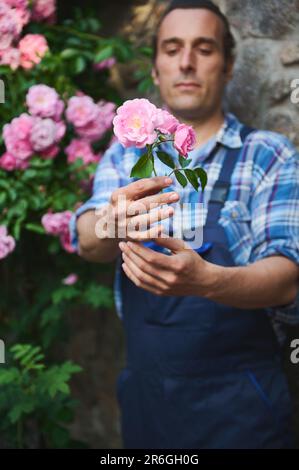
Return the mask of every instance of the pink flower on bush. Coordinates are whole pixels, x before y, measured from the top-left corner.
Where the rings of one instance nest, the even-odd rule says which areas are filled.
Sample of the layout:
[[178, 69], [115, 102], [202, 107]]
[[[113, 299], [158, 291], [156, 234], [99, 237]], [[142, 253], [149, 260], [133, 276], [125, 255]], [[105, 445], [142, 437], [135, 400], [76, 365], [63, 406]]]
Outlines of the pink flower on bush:
[[[21, 4], [20, 5], [19, 7], [15, 8], [12, 10], [16, 20], [18, 31], [18, 33], [21, 33], [22, 30], [25, 25], [29, 22], [30, 18], [30, 11], [24, 6], [24, 2], [16, 2], [17, 3]], [[23, 6], [21, 6], [22, 3], [23, 3]]]
[[39, 21], [46, 20], [51, 23], [55, 20], [56, 0], [33, 0], [32, 9], [32, 19], [35, 21]]
[[58, 145], [55, 144], [40, 152], [40, 156], [46, 159], [52, 159], [56, 157], [59, 152], [60, 149], [59, 149]]
[[18, 169], [26, 169], [28, 166], [28, 161], [24, 160], [17, 159], [15, 156], [7, 152], [5, 153], [4, 153], [0, 159], [0, 168], [1, 168], [7, 171], [12, 171]]
[[0, 50], [6, 49], [11, 46], [12, 42], [18, 35], [22, 29], [22, 26], [19, 18], [15, 11], [5, 4], [0, 4]]
[[105, 133], [107, 129], [104, 123], [100, 117], [98, 115], [98, 118], [90, 122], [86, 125], [81, 127], [76, 127], [76, 132], [78, 135], [80, 137], [91, 142], [93, 142], [102, 138]]
[[114, 130], [115, 135], [124, 147], [136, 146], [138, 148], [143, 148], [148, 144], [152, 144], [158, 136], [155, 130], [155, 126], [157, 113], [157, 108], [146, 99], [142, 98], [143, 99], [135, 99], [126, 101], [124, 104], [117, 109], [117, 114], [113, 120]]
[[8, 124], [4, 125], [3, 130], [3, 136], [7, 151], [14, 156], [19, 159], [23, 160], [28, 158], [32, 155], [33, 151], [30, 139], [31, 132], [34, 121], [33, 117], [23, 112], [19, 117], [15, 118]]
[[186, 157], [189, 151], [193, 150], [194, 147], [196, 142], [196, 135], [194, 129], [190, 126], [188, 126], [184, 124], [179, 124], [175, 132], [174, 141], [174, 146], [179, 153], [183, 156]]
[[38, 152], [46, 149], [53, 145], [57, 140], [57, 128], [56, 124], [51, 118], [44, 119], [36, 117], [33, 125], [31, 133], [31, 143], [34, 150]]
[[34, 116], [38, 116], [46, 118], [52, 118], [59, 119], [63, 110], [64, 106], [63, 102], [59, 99], [59, 95], [57, 93], [55, 89], [42, 84], [31, 86], [26, 96], [26, 103], [28, 107], [30, 113]]
[[13, 237], [7, 234], [7, 230], [6, 226], [0, 226], [0, 259], [4, 258], [15, 249], [15, 245], [16, 245], [15, 241]]
[[103, 120], [104, 127], [105, 127], [107, 131], [112, 125], [113, 120], [116, 114], [116, 107], [115, 103], [111, 102], [107, 102], [103, 100], [101, 100], [97, 103], [100, 113], [100, 118], [102, 122]]
[[21, 9], [27, 9], [28, 7], [28, 0], [4, 0], [4, 3], [11, 7]]
[[78, 280], [79, 279], [77, 274], [76, 273], [72, 273], [70, 274], [62, 280], [62, 283], [65, 285], [74, 285]]
[[27, 69], [31, 69], [34, 65], [39, 63], [49, 48], [45, 37], [39, 34], [27, 34], [21, 39], [19, 43], [20, 57], [20, 63], [23, 68]]
[[172, 134], [175, 132], [179, 124], [179, 121], [172, 115], [167, 111], [162, 109], [159, 109], [157, 113], [156, 120], [156, 127], [161, 133]]
[[9, 47], [9, 48], [2, 50], [0, 50], [0, 64], [3, 65], [9, 65], [12, 70], [16, 70], [19, 67], [20, 63], [20, 53], [18, 49], [13, 47]]
[[59, 238], [60, 238], [60, 242], [62, 246], [66, 251], [70, 253], [74, 253], [76, 251], [71, 244], [71, 239], [70, 234], [69, 232], [65, 232], [61, 234]]
[[111, 57], [95, 64], [94, 65], [94, 69], [100, 71], [105, 69], [109, 69], [115, 65], [116, 63], [116, 59], [115, 57]]
[[81, 139], [73, 139], [69, 145], [65, 148], [65, 152], [67, 155], [67, 159], [68, 163], [74, 163], [77, 159], [81, 158], [85, 164], [95, 162], [98, 160], [96, 155], [94, 154], [92, 149], [90, 143], [85, 140]]
[[91, 97], [85, 95], [83, 96], [74, 96], [69, 99], [68, 104], [66, 111], [66, 116], [69, 122], [72, 123], [75, 127], [79, 127], [86, 126], [91, 122], [95, 120], [98, 116], [98, 108]]
[[43, 215], [41, 222], [47, 233], [52, 235], [59, 236], [61, 244], [66, 251], [71, 252], [75, 251], [71, 245], [70, 241], [69, 224], [70, 220], [72, 216], [72, 211], [64, 211], [55, 213], [49, 212]]

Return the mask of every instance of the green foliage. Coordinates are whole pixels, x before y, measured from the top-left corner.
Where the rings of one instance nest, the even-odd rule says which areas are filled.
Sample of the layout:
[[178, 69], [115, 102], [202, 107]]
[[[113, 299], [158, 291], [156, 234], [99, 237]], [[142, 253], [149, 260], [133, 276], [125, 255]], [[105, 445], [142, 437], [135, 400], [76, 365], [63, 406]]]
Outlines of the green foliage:
[[28, 344], [17, 344], [10, 348], [9, 360], [10, 366], [0, 369], [0, 428], [10, 439], [10, 445], [25, 449], [27, 445], [26, 432], [26, 426], [29, 418], [39, 427], [41, 438], [47, 447], [64, 447], [73, 445], [68, 429], [64, 425], [72, 420], [75, 402], [71, 399], [69, 383], [72, 376], [82, 370], [79, 366], [69, 361], [59, 365], [46, 365], [41, 347]]
[[[68, 340], [68, 315], [77, 307], [87, 310], [112, 309], [114, 304], [111, 287], [104, 285], [103, 279], [112, 267], [88, 264], [76, 255], [64, 251], [58, 238], [46, 234], [40, 219], [49, 210], [56, 212], [69, 210], [73, 211], [91, 195], [91, 177], [94, 173], [97, 163], [84, 164], [81, 158], [71, 164], [67, 163], [64, 149], [75, 136], [72, 127], [68, 126], [59, 154], [53, 159], [44, 159], [37, 155], [30, 159], [30, 167], [25, 170], [5, 171], [0, 168], [0, 225], [5, 225], [16, 241], [16, 250], [0, 263], [1, 294], [0, 299], [0, 338], [4, 339], [9, 351], [6, 365], [0, 368], [0, 437], [11, 446], [30, 447], [30, 436], [32, 427], [40, 447], [53, 448], [80, 445], [72, 441], [67, 426], [72, 421], [76, 402], [71, 398], [70, 381], [72, 375], [82, 370], [70, 361], [59, 364], [52, 362], [53, 352], [60, 343]], [[63, 19], [59, 24], [29, 23], [22, 32], [45, 35], [49, 45], [49, 50], [40, 63], [30, 70], [19, 69], [13, 70], [6, 66], [0, 66], [0, 77], [5, 83], [5, 103], [0, 105], [0, 119], [1, 129], [14, 118], [27, 111], [25, 98], [29, 88], [37, 84], [44, 84], [54, 88], [65, 102], [79, 90], [97, 100], [113, 101], [118, 105], [122, 101], [116, 89], [112, 88], [108, 69], [99, 72], [94, 69], [94, 64], [114, 56], [118, 63], [131, 63], [142, 71], [141, 77], [136, 79], [136, 86], [146, 78], [149, 68], [142, 65], [149, 52], [136, 48], [123, 37], [104, 37], [100, 35], [101, 25], [95, 12], [72, 8], [72, 18]], [[105, 152], [113, 131], [108, 131], [102, 139], [92, 144], [94, 152]], [[72, 286], [62, 284], [62, 279], [74, 271], [80, 279]], [[2, 133], [0, 133], [0, 156], [5, 150]]]

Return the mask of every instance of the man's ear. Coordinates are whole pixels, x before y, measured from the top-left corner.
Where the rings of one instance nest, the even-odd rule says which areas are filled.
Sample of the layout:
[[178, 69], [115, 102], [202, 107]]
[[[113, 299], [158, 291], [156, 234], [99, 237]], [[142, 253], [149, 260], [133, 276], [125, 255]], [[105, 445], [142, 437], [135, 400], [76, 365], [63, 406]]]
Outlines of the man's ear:
[[152, 68], [151, 73], [152, 78], [155, 85], [158, 86], [159, 86], [159, 74], [155, 66], [155, 64]]

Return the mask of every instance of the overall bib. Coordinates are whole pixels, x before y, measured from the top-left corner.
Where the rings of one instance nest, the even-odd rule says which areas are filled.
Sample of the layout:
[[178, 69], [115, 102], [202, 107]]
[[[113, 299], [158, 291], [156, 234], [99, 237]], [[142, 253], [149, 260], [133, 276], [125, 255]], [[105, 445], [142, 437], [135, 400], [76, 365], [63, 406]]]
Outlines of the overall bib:
[[[289, 391], [281, 365], [281, 355], [280, 348], [269, 319], [264, 309], [254, 310], [233, 308], [198, 296], [158, 296], [136, 286], [121, 269], [121, 284], [123, 304], [123, 320], [126, 344], [126, 365], [117, 378], [117, 398], [120, 409], [121, 430], [124, 448], [164, 449], [279, 448], [292, 448], [293, 440], [290, 421], [292, 412]], [[234, 266], [224, 230], [218, 222], [224, 200], [218, 194], [226, 196], [234, 166], [237, 160], [239, 149], [228, 150], [218, 181], [215, 186], [209, 203], [207, 220], [204, 229], [204, 242], [213, 242], [213, 248], [200, 255], [209, 262], [224, 266]], [[244, 127], [241, 135], [243, 139], [251, 130]]]

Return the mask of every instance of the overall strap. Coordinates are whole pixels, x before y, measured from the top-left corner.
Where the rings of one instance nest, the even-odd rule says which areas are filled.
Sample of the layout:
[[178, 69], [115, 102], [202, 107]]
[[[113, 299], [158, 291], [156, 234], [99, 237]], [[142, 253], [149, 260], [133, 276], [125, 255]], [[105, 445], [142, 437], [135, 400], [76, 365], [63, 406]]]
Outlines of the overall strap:
[[[219, 219], [221, 210], [226, 200], [229, 191], [231, 178], [240, 153], [243, 147], [239, 148], [229, 148], [226, 153], [218, 180], [216, 182], [213, 188], [211, 196], [209, 201], [209, 205], [206, 224], [220, 220]], [[248, 135], [256, 129], [247, 126], [243, 126], [241, 130], [240, 135], [243, 144]], [[217, 150], [220, 148], [218, 146]]]

